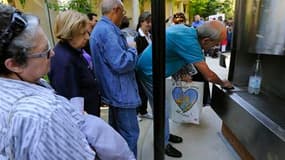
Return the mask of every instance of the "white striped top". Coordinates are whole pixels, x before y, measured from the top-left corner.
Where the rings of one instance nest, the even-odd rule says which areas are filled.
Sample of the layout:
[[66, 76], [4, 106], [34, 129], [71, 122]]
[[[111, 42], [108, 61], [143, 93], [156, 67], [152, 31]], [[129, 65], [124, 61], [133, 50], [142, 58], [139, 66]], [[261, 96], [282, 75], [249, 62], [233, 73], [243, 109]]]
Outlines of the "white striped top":
[[68, 100], [60, 96], [55, 95], [52, 90], [38, 85], [16, 80], [0, 78], [0, 160], [4, 159], [15, 160], [95, 160], [95, 153], [88, 144], [84, 134], [80, 129], [84, 122], [81, 115], [73, 109]]

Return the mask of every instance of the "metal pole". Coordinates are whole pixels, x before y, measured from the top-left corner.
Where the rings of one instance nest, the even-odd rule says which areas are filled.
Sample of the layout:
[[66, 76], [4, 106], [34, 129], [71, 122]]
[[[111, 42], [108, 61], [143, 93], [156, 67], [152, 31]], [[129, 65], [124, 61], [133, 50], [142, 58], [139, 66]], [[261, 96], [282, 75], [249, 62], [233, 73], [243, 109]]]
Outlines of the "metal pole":
[[153, 112], [154, 117], [153, 121], [154, 125], [153, 124], [154, 138], [154, 160], [164, 160], [164, 139], [165, 117], [165, 60], [165, 0], [151, 0], [152, 23], [152, 55], [153, 61], [152, 59], [153, 71], [153, 95], [154, 99], [153, 104]]
[[[240, 52], [240, 46], [237, 45], [240, 45], [240, 36], [235, 36], [238, 35], [242, 32], [241, 30], [243, 23], [241, 23], [243, 21], [242, 17], [245, 17], [240, 15], [245, 14], [244, 10], [242, 9], [245, 9], [245, 6], [241, 4], [246, 4], [241, 2], [243, 1], [241, 0], [236, 0], [235, 5], [235, 15], [234, 20], [235, 20], [233, 32], [232, 46], [231, 51], [230, 64], [229, 69], [228, 80], [233, 81], [234, 77], [235, 66], [236, 60], [236, 56], [237, 52]], [[241, 22], [239, 23], [237, 22]]]
[[55, 46], [55, 42], [53, 34], [53, 30], [52, 27], [53, 29], [52, 25], [50, 12], [48, 4], [48, 0], [45, 0], [45, 5], [47, 10], [48, 20], [50, 32], [51, 35], [52, 45]]

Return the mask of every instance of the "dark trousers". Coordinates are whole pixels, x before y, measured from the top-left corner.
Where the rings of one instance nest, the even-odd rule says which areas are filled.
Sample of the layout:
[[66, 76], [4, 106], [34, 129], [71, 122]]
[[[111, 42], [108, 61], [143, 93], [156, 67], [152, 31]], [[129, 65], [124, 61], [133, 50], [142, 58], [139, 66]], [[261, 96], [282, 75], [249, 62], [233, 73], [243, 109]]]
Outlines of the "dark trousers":
[[145, 93], [144, 89], [141, 84], [140, 80], [138, 79], [138, 75], [136, 74], [137, 83], [139, 92], [139, 96], [140, 96], [142, 104], [137, 109], [137, 113], [141, 114], [142, 115], [149, 113], [147, 111], [147, 103], [148, 99], [146, 94]]
[[84, 104], [84, 110], [89, 114], [96, 115], [94, 116], [100, 117], [100, 113], [101, 99], [99, 92], [98, 93], [98, 94], [87, 95]]
[[136, 157], [137, 155], [137, 145], [139, 134], [139, 128], [138, 121], [136, 115], [136, 108], [121, 108], [110, 106], [109, 107], [109, 124], [125, 139], [128, 144], [129, 147]]
[[211, 100], [210, 93], [209, 82], [205, 80], [201, 73], [201, 71], [200, 73], [197, 69], [198, 73], [192, 76], [192, 80], [195, 81], [205, 82], [204, 83], [204, 89], [203, 104], [204, 106], [208, 104], [210, 104]]

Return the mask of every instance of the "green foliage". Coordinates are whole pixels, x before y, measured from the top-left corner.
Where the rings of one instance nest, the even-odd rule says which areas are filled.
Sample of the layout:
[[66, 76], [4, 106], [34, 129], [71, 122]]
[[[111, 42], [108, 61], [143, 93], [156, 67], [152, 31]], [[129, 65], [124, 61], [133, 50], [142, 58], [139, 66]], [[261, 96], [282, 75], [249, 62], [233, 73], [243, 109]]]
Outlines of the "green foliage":
[[50, 82], [48, 76], [46, 75], [42, 78], [44, 79], [49, 83]]
[[226, 15], [226, 17], [233, 17], [233, 13], [234, 15], [233, 10], [233, 6], [234, 8], [232, 1], [233, 0], [225, 0], [222, 4], [220, 10], [221, 13], [225, 13]]
[[23, 8], [26, 2], [26, 0], [19, 0], [19, 1], [22, 6]]
[[69, 8], [67, 9], [71, 9], [76, 10], [80, 12], [84, 13], [88, 14], [87, 13], [91, 12], [91, 6], [88, 0], [71, 0], [69, 4]]
[[[48, 0], [45, 0], [45, 3], [47, 3], [49, 8], [56, 11], [73, 10], [75, 10], [79, 12], [84, 13], [86, 14], [91, 12], [91, 5], [89, 1], [90, 0], [71, 0], [67, 3], [62, 5], [61, 4], [48, 2]], [[24, 7], [26, 0], [19, 0], [20, 4]]]
[[62, 4], [54, 3], [48, 3], [49, 8], [56, 11], [73, 10], [75, 10], [82, 13], [86, 14], [90, 12], [91, 12], [91, 5], [88, 0], [70, 0], [68, 3], [64, 4], [60, 5]]
[[208, 17], [209, 15], [213, 15], [217, 13], [223, 13], [227, 16], [225, 17], [232, 17], [233, 15], [233, 0], [224, 0], [222, 3], [221, 0], [189, 0], [189, 14], [192, 18], [195, 14], [199, 14], [202, 17]]

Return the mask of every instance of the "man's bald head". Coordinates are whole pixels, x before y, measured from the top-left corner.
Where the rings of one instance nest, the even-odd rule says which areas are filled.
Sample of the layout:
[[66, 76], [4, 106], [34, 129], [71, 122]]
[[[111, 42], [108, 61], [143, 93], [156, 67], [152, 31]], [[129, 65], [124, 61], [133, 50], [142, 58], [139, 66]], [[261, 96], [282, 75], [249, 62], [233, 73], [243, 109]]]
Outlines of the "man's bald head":
[[227, 30], [224, 24], [219, 21], [209, 21], [205, 23], [197, 28], [199, 38], [210, 38], [212, 40], [221, 42], [220, 41], [224, 39], [225, 39], [227, 34]]
[[226, 28], [224, 24], [218, 21], [209, 21], [205, 23], [197, 28], [198, 35], [200, 44], [203, 49], [209, 49], [214, 46], [219, 44], [220, 42], [226, 38], [227, 32]]

